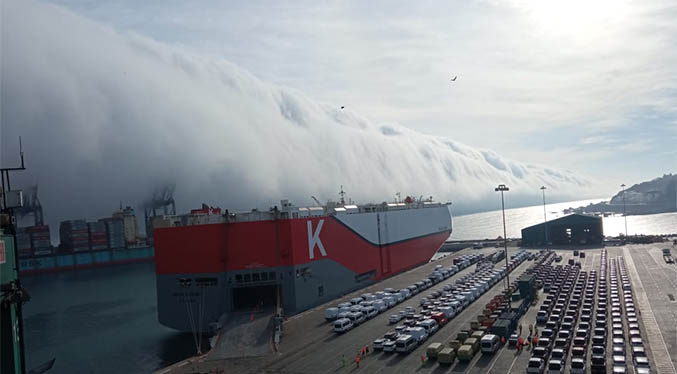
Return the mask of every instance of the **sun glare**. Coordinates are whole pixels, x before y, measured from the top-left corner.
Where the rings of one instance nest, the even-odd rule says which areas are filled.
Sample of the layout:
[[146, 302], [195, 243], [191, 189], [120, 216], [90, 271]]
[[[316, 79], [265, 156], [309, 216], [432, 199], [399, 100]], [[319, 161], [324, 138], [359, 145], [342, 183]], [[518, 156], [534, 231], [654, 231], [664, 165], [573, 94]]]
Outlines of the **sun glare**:
[[559, 0], [519, 0], [514, 3], [529, 15], [535, 23], [543, 32], [572, 37], [587, 36], [593, 36], [604, 32], [609, 25], [622, 22], [628, 13], [629, 5], [627, 0], [569, 0], [565, 1]]

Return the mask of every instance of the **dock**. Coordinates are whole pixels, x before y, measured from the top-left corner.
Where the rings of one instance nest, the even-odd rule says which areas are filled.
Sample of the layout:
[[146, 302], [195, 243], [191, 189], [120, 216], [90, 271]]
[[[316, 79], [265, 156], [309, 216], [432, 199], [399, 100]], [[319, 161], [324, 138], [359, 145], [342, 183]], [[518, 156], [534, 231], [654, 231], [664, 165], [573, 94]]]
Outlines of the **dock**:
[[[272, 343], [266, 353], [253, 357], [232, 357], [224, 359], [207, 354], [178, 362], [155, 372], [160, 374], [207, 373], [284, 373], [292, 374], [335, 373], [524, 373], [531, 354], [529, 348], [519, 352], [506, 344], [492, 354], [477, 353], [470, 362], [455, 361], [451, 366], [440, 365], [434, 360], [422, 360], [427, 346], [433, 342], [450, 342], [462, 329], [466, 329], [492, 298], [504, 290], [504, 280], [498, 282], [411, 353], [404, 355], [395, 353], [371, 352], [362, 358], [358, 369], [354, 361], [361, 348], [395, 328], [387, 323], [390, 315], [409, 306], [418, 308], [420, 298], [453, 282], [458, 278], [473, 271], [475, 266], [471, 266], [369, 320], [344, 334], [339, 335], [332, 331], [332, 324], [324, 319], [324, 309], [367, 292], [377, 292], [389, 287], [399, 289], [428, 276], [436, 265], [451, 266], [455, 257], [471, 253], [493, 253], [497, 248], [472, 249], [468, 248], [453, 253], [411, 270], [397, 275], [328, 303], [288, 318], [283, 325], [283, 334], [279, 346]], [[677, 366], [677, 265], [665, 263], [661, 248], [674, 248], [670, 242], [606, 248], [608, 259], [624, 258], [633, 289], [640, 328], [652, 373], [674, 373]], [[577, 258], [583, 271], [600, 270], [601, 248], [581, 250], [587, 254], [584, 258]], [[538, 291], [538, 303], [530, 308], [520, 322], [525, 327], [536, 322], [536, 314], [545, 297], [542, 289]], [[532, 265], [534, 261], [525, 261], [510, 273], [510, 279], [516, 279]], [[573, 250], [556, 249], [555, 253], [563, 257], [561, 264], [566, 264], [573, 255]], [[628, 346], [627, 353], [627, 373], [635, 373]], [[611, 346], [607, 345], [607, 372], [611, 372]], [[569, 373], [571, 356], [566, 355], [565, 372]], [[508, 247], [510, 255], [520, 248]], [[627, 325], [624, 325], [625, 335], [628, 336]]]

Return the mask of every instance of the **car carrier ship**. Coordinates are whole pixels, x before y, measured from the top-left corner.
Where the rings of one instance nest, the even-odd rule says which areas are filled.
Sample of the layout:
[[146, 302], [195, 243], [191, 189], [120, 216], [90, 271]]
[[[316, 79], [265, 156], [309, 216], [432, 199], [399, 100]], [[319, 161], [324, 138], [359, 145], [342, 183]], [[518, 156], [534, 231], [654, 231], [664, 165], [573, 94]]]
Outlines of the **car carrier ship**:
[[179, 330], [208, 332], [221, 318], [229, 313], [268, 306], [283, 312], [285, 316], [293, 315], [429, 261], [450, 235], [452, 228], [449, 204], [417, 200], [407, 197], [404, 202], [358, 205], [331, 202], [324, 206], [298, 207], [285, 200], [271, 210], [221, 214], [220, 222], [185, 226], [155, 228], [154, 233], [157, 280], [158, 316], [160, 324]]

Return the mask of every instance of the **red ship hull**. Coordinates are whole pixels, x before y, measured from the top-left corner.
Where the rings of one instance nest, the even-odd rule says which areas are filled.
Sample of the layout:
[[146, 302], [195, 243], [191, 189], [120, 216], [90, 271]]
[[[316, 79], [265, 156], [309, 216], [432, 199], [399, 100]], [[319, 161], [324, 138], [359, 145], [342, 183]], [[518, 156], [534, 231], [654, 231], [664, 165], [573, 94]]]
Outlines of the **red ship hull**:
[[[160, 323], [182, 330], [190, 330], [186, 314], [186, 304], [199, 309], [196, 303], [209, 299], [201, 308], [208, 310], [205, 325], [218, 319], [221, 314], [247, 306], [247, 302], [238, 300], [238, 289], [247, 288], [249, 294], [275, 294], [288, 316], [379, 280], [427, 262], [451, 234], [451, 218], [445, 205], [439, 208], [383, 213], [369, 213], [350, 216], [326, 216], [246, 222], [236, 222], [155, 229], [154, 233], [158, 282], [158, 302]], [[257, 287], [275, 287], [267, 291]]]

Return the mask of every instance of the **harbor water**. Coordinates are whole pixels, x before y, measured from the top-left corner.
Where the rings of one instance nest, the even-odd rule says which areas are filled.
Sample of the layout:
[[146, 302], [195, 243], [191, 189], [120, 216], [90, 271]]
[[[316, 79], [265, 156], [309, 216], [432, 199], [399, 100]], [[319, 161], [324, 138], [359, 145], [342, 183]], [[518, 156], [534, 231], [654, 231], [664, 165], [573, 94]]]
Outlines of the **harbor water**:
[[[33, 299], [25, 305], [24, 315], [26, 358], [29, 369], [56, 357], [54, 368], [48, 373], [148, 373], [195, 354], [195, 344], [191, 334], [179, 333], [161, 325], [157, 321], [154, 262], [127, 265], [23, 277], [23, 283]], [[454, 228], [452, 239], [494, 239], [503, 233], [501, 210], [454, 217]], [[660, 214], [627, 217], [628, 233], [648, 234], [677, 233], [677, 213]], [[543, 205], [506, 210], [508, 237], [519, 237], [521, 228], [543, 222]], [[548, 220], [562, 215], [562, 209], [585, 205], [600, 199], [548, 205], [546, 211]], [[624, 231], [624, 219], [620, 216], [604, 217], [604, 230], [610, 236]]]
[[52, 358], [57, 358], [50, 374], [70, 373], [147, 373], [195, 353], [195, 345], [190, 334], [180, 333], [160, 325], [157, 321], [154, 262], [126, 265], [23, 277], [22, 281], [32, 298], [24, 307], [24, 333], [27, 367], [32, 368]]

